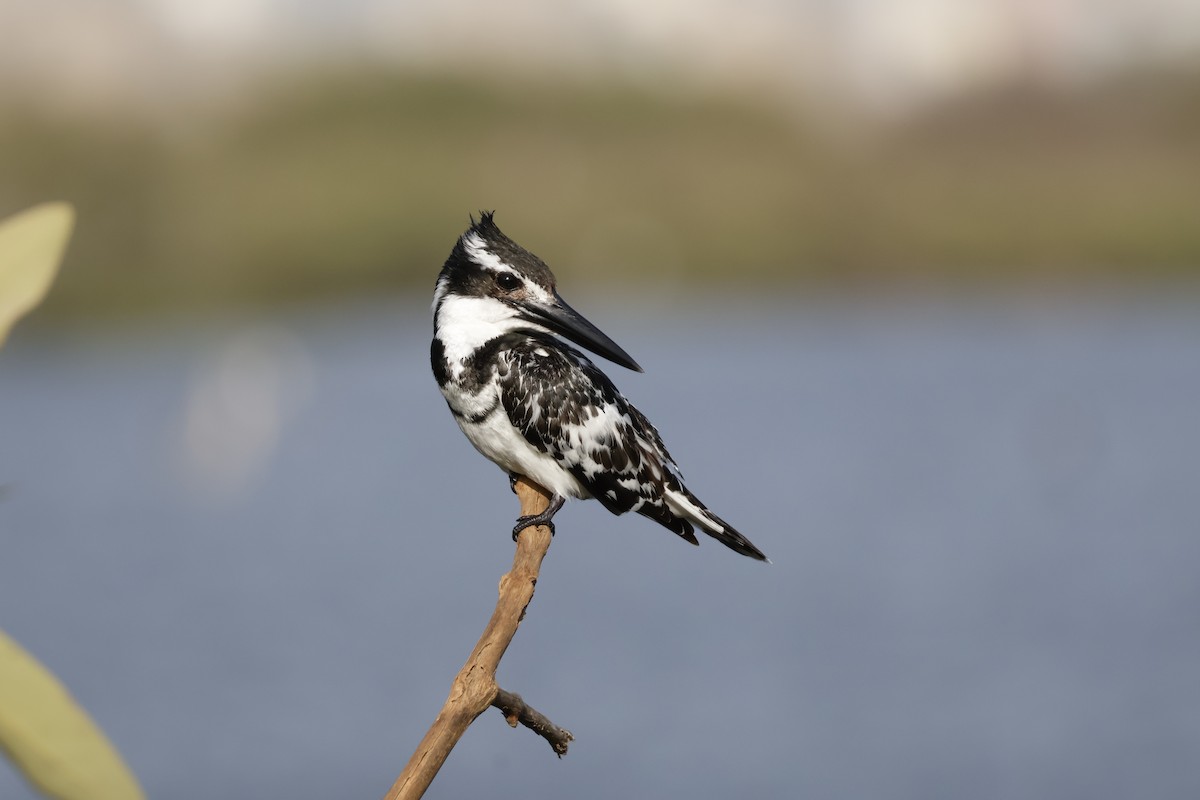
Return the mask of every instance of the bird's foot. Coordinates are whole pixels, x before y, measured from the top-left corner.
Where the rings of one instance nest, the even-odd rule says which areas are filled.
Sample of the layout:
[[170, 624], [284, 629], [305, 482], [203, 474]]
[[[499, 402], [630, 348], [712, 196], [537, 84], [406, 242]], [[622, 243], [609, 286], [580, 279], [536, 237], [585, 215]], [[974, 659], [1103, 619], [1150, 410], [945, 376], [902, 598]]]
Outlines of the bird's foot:
[[510, 489], [515, 495], [517, 491], [516, 484], [521, 476], [515, 473], [509, 473], [508, 478], [509, 476]]
[[526, 528], [533, 526], [544, 525], [549, 528], [552, 536], [556, 533], [554, 523], [550, 520], [542, 520], [538, 518], [542, 515], [531, 516], [522, 516], [517, 519], [517, 523], [512, 532], [512, 538], [515, 543], [520, 532]]
[[555, 494], [546, 510], [536, 515], [527, 515], [519, 517], [512, 532], [512, 540], [516, 541], [519, 533], [525, 528], [533, 526], [544, 525], [549, 528], [552, 536], [555, 532], [555, 527], [552, 520], [554, 516], [561, 508], [565, 502], [566, 498]]

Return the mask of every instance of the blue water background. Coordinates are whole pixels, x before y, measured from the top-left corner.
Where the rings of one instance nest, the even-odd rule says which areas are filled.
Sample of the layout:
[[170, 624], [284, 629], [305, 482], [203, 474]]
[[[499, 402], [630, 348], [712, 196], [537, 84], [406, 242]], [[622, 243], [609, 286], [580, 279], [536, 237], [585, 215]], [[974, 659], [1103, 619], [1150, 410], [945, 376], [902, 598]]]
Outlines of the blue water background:
[[[644, 376], [605, 367], [661, 431], [695, 493], [772, 556], [773, 566], [751, 562], [706, 539], [695, 549], [642, 517], [613, 517], [593, 502], [566, 506], [529, 614], [502, 664], [498, 679], [578, 737], [561, 762], [540, 739], [489, 711], [468, 731], [427, 796], [778, 798], [1200, 798], [1200, 301], [1193, 297], [811, 299], [803, 302], [663, 296], [654, 305], [579, 293], [569, 299], [644, 364]], [[115, 741], [153, 799], [381, 797], [432, 720], [494, 605], [498, 577], [510, 566], [515, 503], [502, 473], [476, 455], [453, 423], [428, 371], [428, 300], [398, 297], [309, 311], [187, 320], [101, 333], [18, 330], [0, 365], [0, 626], [56, 671]], [[0, 763], [0, 799], [35, 797], [11, 768]]]

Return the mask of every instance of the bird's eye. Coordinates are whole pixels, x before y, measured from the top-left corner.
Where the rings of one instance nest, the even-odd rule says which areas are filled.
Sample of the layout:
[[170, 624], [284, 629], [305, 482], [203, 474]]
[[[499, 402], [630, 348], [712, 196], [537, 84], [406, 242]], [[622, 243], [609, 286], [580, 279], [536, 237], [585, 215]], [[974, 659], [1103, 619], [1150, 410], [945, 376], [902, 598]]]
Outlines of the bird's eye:
[[503, 291], [510, 292], [516, 290], [522, 285], [520, 279], [508, 272], [502, 272], [497, 274], [496, 279], [496, 283]]

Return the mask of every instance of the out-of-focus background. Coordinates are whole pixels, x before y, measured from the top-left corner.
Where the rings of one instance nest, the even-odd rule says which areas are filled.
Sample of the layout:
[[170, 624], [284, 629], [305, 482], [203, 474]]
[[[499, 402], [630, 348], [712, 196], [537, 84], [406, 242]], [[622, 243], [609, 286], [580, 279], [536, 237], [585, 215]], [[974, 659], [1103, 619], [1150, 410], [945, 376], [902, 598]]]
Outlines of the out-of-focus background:
[[1200, 259], [1200, 7], [1187, 0], [1013, 0], [888, 2], [494, 3], [128, 0], [102, 3], [54, 1], [7, 3], [0, 24], [0, 146], [5, 154], [0, 208], [11, 211], [43, 197], [68, 197], [82, 218], [70, 264], [46, 311], [47, 315], [122, 315], [132, 310], [423, 288], [470, 209], [496, 207], [501, 222], [551, 256], [565, 278], [614, 285], [631, 278], [674, 289], [765, 280], [790, 292], [811, 283], [1128, 280], [1194, 275]]
[[[49, 300], [0, 353], [0, 624], [62, 676], [120, 747], [153, 798], [380, 796], [429, 724], [490, 610], [516, 507], [502, 475], [473, 452], [454, 426], [427, 371], [428, 300], [437, 270], [473, 211], [494, 208], [503, 229], [552, 264], [564, 295], [648, 368], [644, 377], [605, 367], [663, 433], [697, 493], [773, 557], [763, 568], [706, 541], [697, 551], [640, 518], [612, 518], [592, 503], [568, 506], [531, 611], [499, 677], [579, 737], [561, 763], [534, 737], [485, 714], [453, 754], [430, 797], [473, 796], [507, 786], [530, 796], [1195, 797], [1200, 790], [1200, 537], [1200, 294], [1200, 6], [1189, 0], [912, 0], [493, 3], [237, 0], [19, 0], [0, 6], [0, 217], [47, 199], [76, 204], [77, 232]], [[0, 762], [0, 798], [32, 796]]]

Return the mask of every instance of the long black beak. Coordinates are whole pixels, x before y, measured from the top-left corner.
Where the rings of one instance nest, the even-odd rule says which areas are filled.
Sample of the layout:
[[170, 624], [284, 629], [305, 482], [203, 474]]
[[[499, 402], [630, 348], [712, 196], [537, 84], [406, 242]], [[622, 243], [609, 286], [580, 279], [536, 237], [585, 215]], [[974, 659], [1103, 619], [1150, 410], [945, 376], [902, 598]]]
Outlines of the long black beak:
[[610, 338], [572, 308], [555, 291], [553, 304], [549, 306], [530, 304], [522, 304], [522, 309], [533, 319], [573, 342], [619, 365], [638, 372], [643, 371], [636, 361]]

